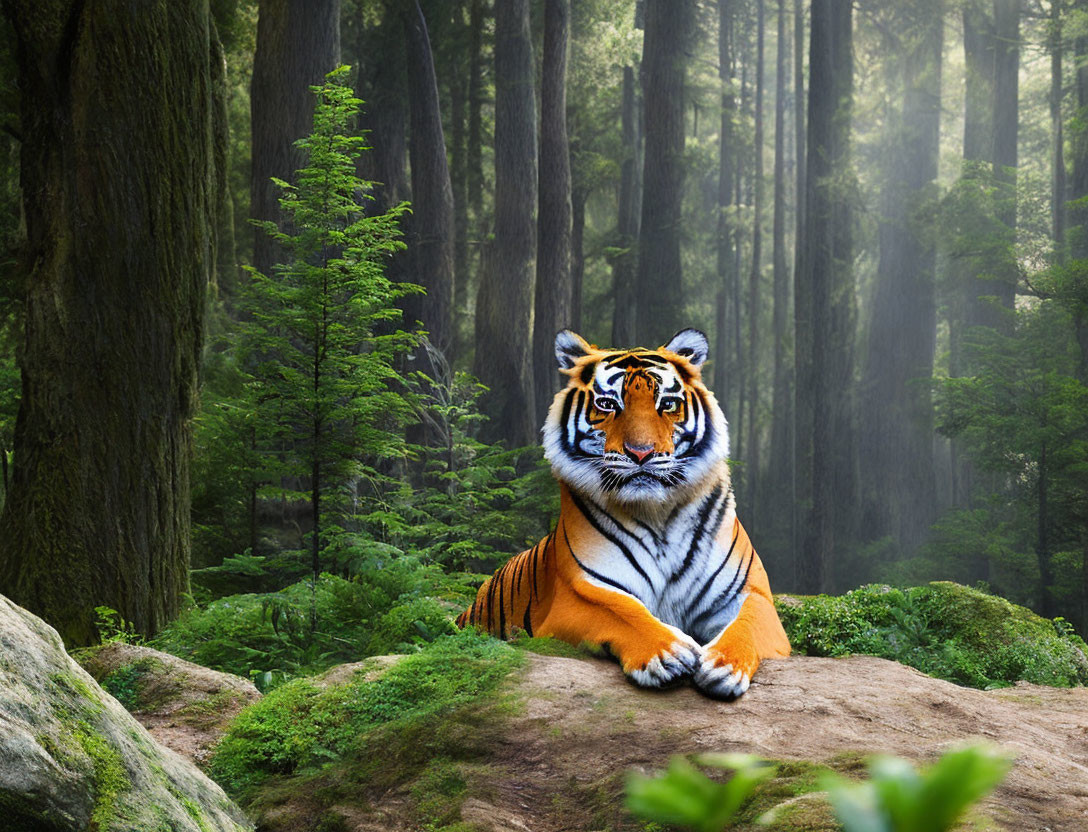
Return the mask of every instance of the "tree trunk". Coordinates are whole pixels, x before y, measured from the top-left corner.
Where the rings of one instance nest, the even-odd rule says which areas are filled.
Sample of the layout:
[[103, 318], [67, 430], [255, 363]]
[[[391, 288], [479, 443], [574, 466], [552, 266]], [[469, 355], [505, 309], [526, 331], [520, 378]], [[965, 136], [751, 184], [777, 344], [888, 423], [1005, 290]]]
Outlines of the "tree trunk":
[[852, 499], [853, 483], [849, 481], [851, 460], [841, 460], [842, 444], [832, 433], [843, 420], [844, 406], [839, 400], [851, 378], [842, 371], [851, 364], [852, 353], [845, 328], [850, 313], [840, 305], [850, 303], [842, 295], [852, 295], [849, 242], [849, 195], [842, 183], [848, 166], [850, 111], [852, 98], [851, 5], [833, 0], [814, 0], [812, 7], [807, 145], [805, 244], [799, 285], [805, 289], [796, 296], [797, 355], [807, 354], [810, 360], [798, 367], [797, 446], [797, 495], [807, 513], [797, 565], [797, 589], [806, 592], [824, 592], [830, 587], [830, 565], [838, 522], [835, 501]]
[[484, 0], [470, 0], [469, 36], [470, 40], [468, 91], [468, 107], [467, 183], [468, 201], [478, 242], [484, 238], [485, 219], [483, 215], [483, 199], [484, 179], [482, 158], [483, 138], [482, 117], [483, 95], [483, 33], [485, 13]]
[[454, 225], [452, 188], [447, 159], [434, 65], [425, 19], [417, 1], [404, 7], [404, 26], [406, 34], [410, 122], [410, 153], [413, 211], [405, 223], [410, 265], [409, 280], [425, 288], [425, 294], [408, 296], [405, 303], [407, 325], [418, 319], [429, 334], [429, 340], [448, 358], [451, 345], [454, 278], [453, 263]]
[[[469, 213], [467, 183], [466, 128], [467, 79], [460, 71], [463, 65], [459, 62], [453, 70], [449, 72], [446, 80], [450, 105], [450, 173], [453, 196], [454, 221], [453, 274], [454, 293], [453, 302], [454, 313], [452, 339], [452, 344], [448, 352], [451, 361], [464, 354], [469, 346], [465, 340], [470, 336], [462, 322], [469, 319], [470, 311], [468, 238], [469, 240]], [[460, 4], [455, 4], [454, 9], [454, 24], [458, 37], [463, 37], [466, 30]]]
[[624, 150], [618, 200], [617, 247], [623, 251], [613, 259], [612, 267], [614, 308], [611, 335], [611, 344], [619, 348], [635, 344], [635, 315], [636, 305], [632, 290], [635, 285], [641, 202], [641, 170], [639, 148], [640, 123], [634, 67], [626, 66], [623, 73], [622, 133]]
[[758, 521], [758, 495], [760, 476], [760, 421], [757, 414], [759, 402], [760, 326], [759, 282], [761, 277], [762, 255], [763, 190], [763, 153], [764, 135], [763, 122], [765, 15], [764, 0], [756, 0], [757, 20], [755, 82], [753, 161], [753, 224], [751, 261], [749, 274], [747, 315], [748, 333], [747, 403], [748, 407], [745, 478], [746, 514], [749, 523], [756, 525]]
[[719, 0], [719, 71], [721, 110], [717, 204], [717, 236], [716, 240], [717, 290], [715, 300], [716, 333], [713, 364], [715, 392], [722, 403], [727, 419], [732, 416], [730, 388], [733, 382], [730, 371], [734, 357], [730, 348], [730, 322], [732, 310], [733, 284], [737, 277], [733, 270], [735, 241], [732, 215], [734, 204], [734, 173], [736, 152], [734, 135], [736, 124], [735, 68], [732, 53], [732, 30], [735, 13], [735, 3], [731, 0]]
[[868, 541], [890, 536], [908, 553], [922, 543], [936, 515], [933, 446], [933, 405], [927, 380], [932, 376], [936, 338], [935, 231], [928, 220], [936, 215], [933, 187], [938, 170], [942, 35], [942, 0], [928, 0], [906, 11], [895, 25], [896, 37], [885, 44], [887, 87], [901, 96], [899, 107], [893, 104], [887, 120], [885, 142], [889, 149], [881, 195], [880, 252], [869, 330], [868, 359], [862, 389], [864, 415], [860, 437], [864, 466], [864, 530]]
[[571, 309], [569, 327], [576, 332], [581, 332], [583, 323], [583, 304], [585, 257], [584, 252], [584, 236], [586, 221], [586, 205], [589, 193], [583, 189], [572, 192], [571, 266]]
[[644, 43], [641, 73], [645, 118], [644, 192], [651, 197], [642, 200], [639, 247], [635, 293], [635, 340], [641, 345], [651, 347], [664, 343], [677, 331], [686, 326], [680, 246], [684, 173], [683, 153], [685, 144], [684, 120], [685, 80], [691, 35], [694, 28], [695, 6], [693, 0], [646, 0]]
[[786, 34], [786, 0], [778, 0], [776, 64], [773, 235], [773, 300], [774, 364], [770, 464], [761, 492], [766, 502], [777, 501], [788, 492], [792, 479], [792, 400], [787, 350], [790, 339], [787, 330], [790, 311], [790, 276], [787, 264], [785, 232], [786, 190], [785, 157], [786, 109], [786, 81], [789, 46]]
[[[994, 137], [993, 160], [995, 181], [1002, 186], [998, 191], [996, 215], [1006, 229], [1010, 245], [1003, 253], [995, 271], [998, 276], [995, 289], [1002, 305], [1007, 311], [1014, 308], [1019, 271], [1013, 247], [1017, 222], [1016, 185], [1017, 181], [1019, 108], [1018, 104], [1019, 82], [1019, 32], [1021, 0], [994, 0], [995, 52], [994, 116]], [[1011, 317], [1003, 314], [998, 326], [1002, 331], [1011, 332]], [[993, 287], [987, 294], [995, 294]]]
[[531, 354], [536, 242], [535, 212], [537, 189], [537, 161], [532, 42], [530, 34], [528, 0], [497, 0], [495, 8], [495, 230], [493, 255], [483, 268], [477, 304], [476, 323], [475, 375], [490, 389], [485, 398], [485, 411], [491, 419], [484, 428], [485, 439], [504, 439], [514, 447], [536, 443], [534, 392], [531, 373]]
[[571, 326], [572, 298], [571, 264], [572, 236], [571, 170], [566, 118], [566, 87], [570, 0], [545, 0], [542, 66], [539, 178], [538, 248], [534, 311], [533, 350], [533, 377], [535, 385], [536, 426], [542, 425], [560, 382], [555, 356], [555, 337], [560, 330]]
[[1064, 128], [1062, 116], [1063, 83], [1062, 0], [1051, 0], [1051, 16], [1049, 37], [1051, 61], [1051, 84], [1049, 100], [1051, 123], [1051, 192], [1052, 236], [1059, 261], [1064, 259], [1065, 227], [1066, 223], [1065, 197], [1067, 184], [1064, 157]]
[[[314, 97], [309, 87], [323, 82], [324, 75], [336, 67], [340, 59], [340, 0], [260, 0], [256, 47], [251, 86], [252, 170], [250, 215], [253, 219], [279, 221], [281, 217], [278, 201], [279, 191], [271, 180], [272, 176], [290, 182], [303, 160], [293, 142], [311, 132]], [[255, 229], [253, 265], [260, 273], [270, 275], [275, 264], [282, 258], [272, 238], [263, 229]]]
[[112, 607], [141, 633], [152, 634], [177, 614], [182, 594], [188, 590], [190, 422], [195, 404], [207, 285], [214, 268], [214, 231], [218, 204], [214, 93], [218, 87], [211, 68], [215, 36], [207, 2], [143, 4], [54, 0], [7, 0], [4, 5], [18, 45], [18, 83], [22, 96], [22, 188], [27, 231], [25, 321], [19, 353], [23, 385], [15, 437], [14, 478], [0, 523], [0, 591], [54, 625], [70, 647], [96, 642], [95, 606]]

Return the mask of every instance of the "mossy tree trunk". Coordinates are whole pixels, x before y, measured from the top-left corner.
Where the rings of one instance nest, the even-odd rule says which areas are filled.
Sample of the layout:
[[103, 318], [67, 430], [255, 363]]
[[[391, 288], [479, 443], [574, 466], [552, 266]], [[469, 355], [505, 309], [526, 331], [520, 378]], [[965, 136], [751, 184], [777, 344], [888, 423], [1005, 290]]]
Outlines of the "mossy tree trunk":
[[207, 1], [87, 4], [73, 0], [5, 0], [3, 8], [16, 34], [23, 137], [21, 181], [27, 225], [25, 323], [20, 346], [22, 395], [15, 438], [14, 482], [0, 521], [0, 591], [56, 626], [69, 646], [95, 642], [94, 607], [111, 606], [142, 633], [153, 633], [177, 613], [180, 597], [188, 588], [190, 422], [195, 400], [207, 285], [213, 271], [221, 162], [216, 157], [217, 83], [211, 61], [218, 48]]

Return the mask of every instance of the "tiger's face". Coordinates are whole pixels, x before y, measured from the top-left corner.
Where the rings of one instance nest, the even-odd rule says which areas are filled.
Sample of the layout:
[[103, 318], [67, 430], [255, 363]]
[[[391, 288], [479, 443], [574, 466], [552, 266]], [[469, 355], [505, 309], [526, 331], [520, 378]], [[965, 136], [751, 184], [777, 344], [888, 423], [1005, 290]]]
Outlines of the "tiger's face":
[[691, 329], [679, 332], [667, 345], [658, 349], [603, 350], [591, 345], [570, 330], [564, 330], [556, 337], [556, 353], [560, 368], [571, 380], [555, 397], [542, 431], [545, 453], [557, 478], [578, 490], [604, 500], [630, 504], [674, 505], [711, 480], [727, 476], [728, 436], [725, 419], [712, 393], [702, 384], [700, 371], [709, 351], [704, 333]]

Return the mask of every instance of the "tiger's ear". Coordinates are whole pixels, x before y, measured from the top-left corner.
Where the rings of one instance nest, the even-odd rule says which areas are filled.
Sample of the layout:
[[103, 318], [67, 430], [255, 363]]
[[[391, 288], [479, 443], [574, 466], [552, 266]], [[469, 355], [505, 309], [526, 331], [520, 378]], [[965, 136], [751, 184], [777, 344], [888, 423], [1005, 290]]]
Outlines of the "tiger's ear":
[[561, 369], [571, 369], [578, 360], [588, 354], [591, 348], [589, 344], [579, 335], [568, 329], [563, 329], [556, 335], [555, 344], [555, 353], [558, 364]]
[[696, 367], [701, 366], [707, 359], [709, 352], [708, 339], [704, 333], [694, 328], [688, 328], [677, 332], [664, 348], [688, 359], [689, 363]]

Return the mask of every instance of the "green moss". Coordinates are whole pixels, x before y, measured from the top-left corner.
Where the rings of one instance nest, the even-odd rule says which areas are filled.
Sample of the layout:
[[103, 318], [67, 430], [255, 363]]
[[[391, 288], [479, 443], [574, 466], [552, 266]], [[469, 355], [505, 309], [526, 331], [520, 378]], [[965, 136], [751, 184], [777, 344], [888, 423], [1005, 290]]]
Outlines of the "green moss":
[[169, 792], [177, 799], [191, 819], [196, 823], [201, 832], [210, 832], [211, 828], [199, 806], [176, 788], [170, 780], [163, 775], [164, 783]]
[[548, 637], [529, 637], [522, 632], [509, 642], [515, 647], [524, 651], [546, 656], [553, 656], [582, 659], [590, 657], [599, 657], [603, 655], [601, 651], [587, 644], [575, 646], [559, 639]]
[[865, 586], [840, 596], [819, 596], [778, 600], [778, 611], [796, 652], [809, 655], [830, 656], [868, 654], [896, 660], [934, 676], [965, 685], [984, 689], [1007, 685], [1020, 680], [1052, 686], [1068, 686], [1088, 684], [1088, 647], [1062, 619], [1047, 620], [1002, 598], [949, 582], [935, 582], [926, 586], [903, 589], [877, 585]]
[[92, 812], [92, 823], [98, 832], [108, 832], [114, 819], [118, 797], [131, 788], [120, 754], [88, 724], [81, 722], [76, 725], [74, 736], [77, 742], [93, 763], [94, 777], [95, 805]]
[[354, 785], [346, 791], [358, 793], [360, 784], [403, 783], [462, 742], [472, 747], [471, 735], [477, 716], [488, 710], [481, 703], [494, 701], [498, 685], [520, 661], [520, 654], [502, 642], [470, 632], [440, 638], [422, 652], [406, 657], [371, 682], [357, 677], [347, 684], [320, 689], [305, 680], [290, 681], [240, 713], [216, 750], [211, 767], [212, 774], [230, 793], [255, 801], [255, 791], [267, 778], [286, 775], [306, 776], [329, 766], [339, 769], [325, 778], [327, 786], [339, 778]]
[[192, 702], [179, 709], [175, 714], [184, 724], [203, 729], [207, 729], [219, 723], [240, 698], [239, 694], [231, 690], [225, 690], [206, 698]]
[[84, 680], [73, 674], [61, 672], [50, 675], [51, 683], [62, 692], [70, 697], [86, 700], [84, 706], [97, 714], [101, 712], [103, 703], [99, 693], [89, 686]]

